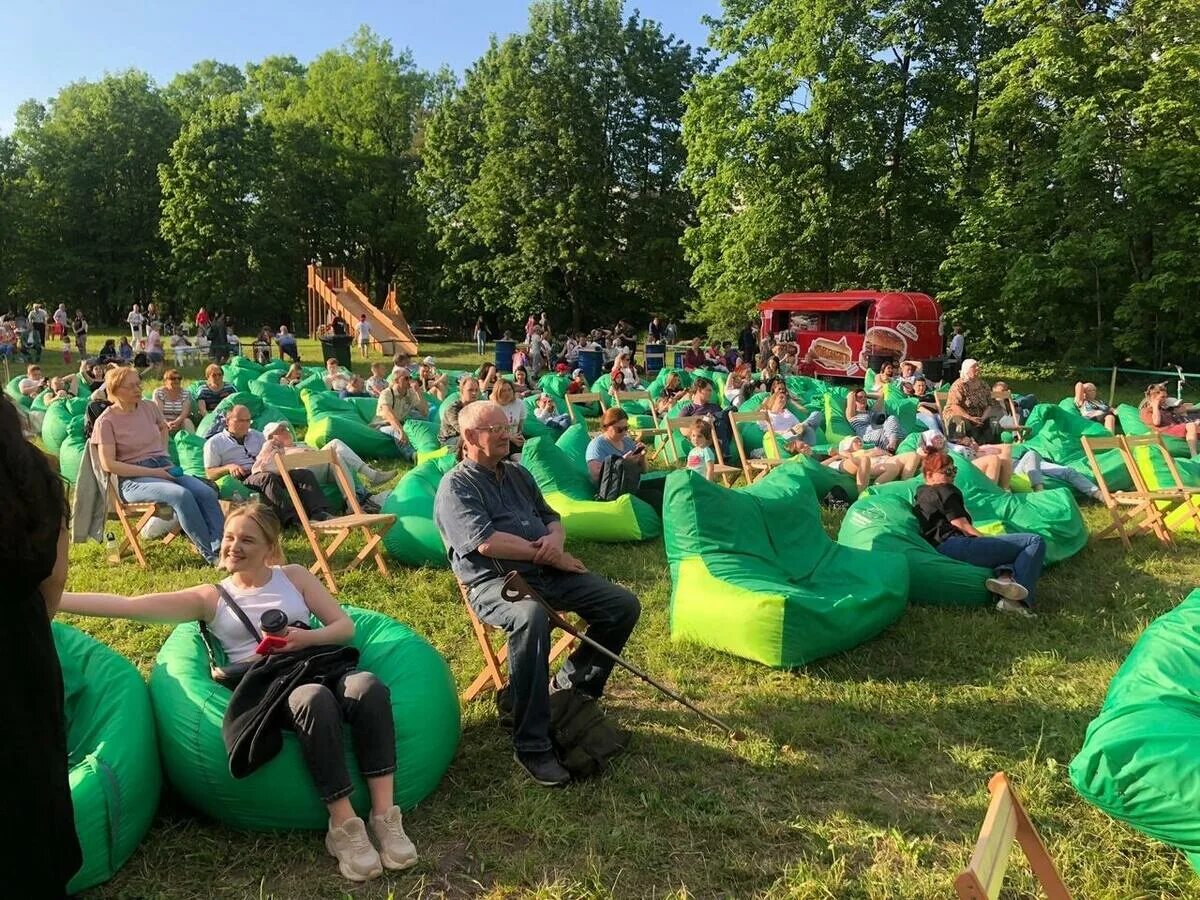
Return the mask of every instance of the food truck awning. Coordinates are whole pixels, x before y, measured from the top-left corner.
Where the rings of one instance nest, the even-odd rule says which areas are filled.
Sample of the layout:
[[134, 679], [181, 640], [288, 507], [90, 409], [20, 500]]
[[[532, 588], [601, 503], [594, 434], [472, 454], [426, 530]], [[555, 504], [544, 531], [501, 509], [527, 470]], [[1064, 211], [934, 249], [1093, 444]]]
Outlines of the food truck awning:
[[863, 292], [857, 292], [849, 297], [846, 293], [836, 294], [779, 294], [759, 304], [760, 311], [776, 310], [802, 312], [837, 312], [850, 310], [879, 297], [877, 293]]

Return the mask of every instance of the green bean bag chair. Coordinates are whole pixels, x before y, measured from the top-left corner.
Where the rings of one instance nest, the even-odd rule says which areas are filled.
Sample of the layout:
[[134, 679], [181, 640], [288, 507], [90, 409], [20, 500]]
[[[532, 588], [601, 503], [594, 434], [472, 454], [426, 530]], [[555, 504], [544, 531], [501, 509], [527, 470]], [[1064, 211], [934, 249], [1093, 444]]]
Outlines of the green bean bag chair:
[[63, 673], [70, 786], [77, 835], [82, 849], [83, 864], [67, 886], [68, 894], [81, 891], [109, 880], [130, 857], [147, 832], [156, 811], [161, 788], [161, 773], [153, 715], [145, 683], [140, 673], [127, 659], [85, 633], [57, 621], [51, 626]]
[[[1124, 434], [1129, 435], [1148, 435], [1153, 430], [1143, 423], [1140, 417], [1138, 408], [1127, 404], [1120, 404], [1115, 411]], [[1163, 435], [1163, 440], [1172, 456], [1180, 458], [1190, 458], [1190, 452], [1185, 439]]]
[[230, 362], [222, 367], [225, 382], [234, 385], [238, 392], [248, 391], [250, 383], [262, 374], [263, 368], [242, 357], [233, 357]]
[[305, 435], [305, 442], [319, 449], [333, 439], [340, 439], [364, 459], [398, 458], [400, 454], [395, 442], [391, 436], [371, 427], [369, 418], [364, 418], [358, 406], [351, 402], [340, 398], [331, 391], [307, 391], [302, 394], [308, 417], [308, 428]]
[[279, 374], [278, 370], [269, 370], [248, 383], [249, 392], [260, 398], [264, 403], [277, 409], [283, 413], [291, 425], [302, 427], [308, 424], [307, 414], [299, 389], [278, 383]]
[[41, 436], [46, 450], [53, 455], [58, 455], [60, 446], [66, 437], [69, 424], [73, 418], [85, 415], [89, 400], [83, 397], [57, 401], [48, 408], [42, 421]]
[[1070, 764], [1069, 773], [1073, 786], [1084, 799], [1115, 818], [1184, 852], [1194, 869], [1200, 873], [1200, 725], [1200, 590], [1195, 590], [1176, 608], [1155, 619], [1144, 631], [1111, 682], [1099, 714], [1088, 726], [1082, 747]]
[[879, 633], [903, 614], [907, 598], [908, 568], [903, 554], [854, 550], [832, 542], [824, 533], [814, 492], [802, 465], [783, 465], [745, 489], [728, 489], [709, 482], [695, 472], [677, 471], [668, 475], [664, 499], [664, 540], [672, 581], [670, 624], [673, 640], [693, 642], [775, 667], [795, 667], [853, 648]]
[[547, 502], [562, 517], [562, 524], [567, 536], [577, 540], [604, 542], [641, 541], [658, 537], [662, 531], [662, 520], [647, 503], [633, 495], [625, 495], [614, 501], [595, 501], [595, 490], [585, 460], [585, 453], [589, 438], [585, 423], [577, 423], [566, 430], [556, 443], [548, 437], [533, 438], [525, 443], [520, 463], [533, 475]]
[[447, 454], [420, 463], [403, 475], [382, 506], [382, 512], [396, 516], [396, 522], [384, 536], [384, 546], [391, 557], [408, 565], [448, 568], [449, 564], [442, 538], [433, 520], [433, 509], [437, 489], [444, 474], [456, 464], [455, 456]]
[[[177, 626], [159, 652], [150, 677], [150, 695], [158, 727], [163, 766], [172, 785], [193, 806], [222, 823], [241, 829], [326, 829], [329, 815], [320, 801], [294, 735], [285, 731], [282, 752], [248, 777], [236, 781], [229, 773], [227, 756], [221, 734], [222, 719], [232, 692], [211, 680], [208, 659], [196, 622]], [[361, 650], [360, 669], [372, 672], [389, 687], [396, 733], [397, 765], [394, 794], [397, 805], [410, 810], [435, 788], [453, 758], [459, 738], [459, 704], [454, 682], [446, 662], [422, 636], [382, 613], [346, 607], [357, 628], [352, 645]], [[366, 817], [370, 800], [352, 753], [349, 731], [345, 731], [345, 746], [355, 789], [350, 799], [359, 815]]]
[[66, 436], [59, 448], [59, 465], [62, 476], [72, 485], [76, 484], [80, 466], [87, 454], [87, 440], [84, 436], [84, 427], [85, 421], [83, 416], [77, 416], [68, 423]]
[[[1059, 562], [1076, 554], [1087, 544], [1088, 532], [1074, 498], [1067, 490], [1048, 490], [1040, 492], [1017, 493], [1001, 490], [972, 464], [958, 465], [955, 483], [963, 494], [966, 507], [978, 529], [987, 533], [1036, 533], [1046, 541], [1046, 560], [1048, 564]], [[910, 479], [869, 486], [863, 496], [894, 495], [911, 507], [917, 490], [923, 482], [923, 478], [915, 477]]]
[[662, 395], [667, 381], [672, 374], [677, 374], [684, 389], [689, 389], [693, 381], [693, 374], [684, 369], [680, 368], [667, 367], [660, 370], [655, 378], [647, 388], [652, 398], [656, 400]]
[[564, 397], [571, 380], [569, 376], [552, 373], [549, 373], [542, 376], [537, 383], [539, 390], [559, 399]]
[[[203, 454], [205, 439], [196, 434], [179, 430], [168, 443], [168, 450], [173, 460], [189, 475], [199, 478], [206, 478]], [[225, 474], [214, 482], [218, 490], [220, 499], [232, 501], [244, 501], [252, 498], [255, 493], [231, 475]]]
[[11, 379], [5, 386], [5, 392], [14, 402], [28, 411], [32, 406], [32, 400], [20, 392], [19, 387], [19, 382], [25, 378], [25, 374], [19, 374]]
[[[1014, 446], [1014, 456], [1018, 457], [1028, 450], [1036, 450], [1044, 459], [1072, 468], [1094, 481], [1095, 477], [1082, 446], [1081, 439], [1086, 436], [1103, 438], [1113, 436], [1101, 424], [1087, 420], [1076, 411], [1072, 399], [1070, 412], [1060, 405], [1039, 404], [1033, 409], [1027, 422], [1032, 434], [1022, 443]], [[1097, 454], [1097, 463], [1106, 482], [1111, 490], [1130, 490], [1133, 485], [1120, 451], [1108, 450]]]

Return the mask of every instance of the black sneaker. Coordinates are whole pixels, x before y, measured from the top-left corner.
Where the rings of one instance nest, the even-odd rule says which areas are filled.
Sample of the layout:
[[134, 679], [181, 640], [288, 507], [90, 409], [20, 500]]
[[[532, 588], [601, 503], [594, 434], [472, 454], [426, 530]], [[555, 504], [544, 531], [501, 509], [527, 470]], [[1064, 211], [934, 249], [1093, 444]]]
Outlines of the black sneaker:
[[514, 758], [537, 784], [547, 787], [558, 787], [566, 785], [571, 779], [570, 773], [563, 767], [552, 750], [544, 751], [514, 751]]

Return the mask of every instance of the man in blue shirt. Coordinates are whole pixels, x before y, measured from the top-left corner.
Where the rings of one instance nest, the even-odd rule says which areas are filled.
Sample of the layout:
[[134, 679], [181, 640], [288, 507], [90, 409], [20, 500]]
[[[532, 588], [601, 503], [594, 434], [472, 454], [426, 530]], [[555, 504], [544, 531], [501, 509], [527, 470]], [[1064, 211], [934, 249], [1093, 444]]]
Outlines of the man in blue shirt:
[[531, 474], [509, 460], [509, 422], [502, 408], [488, 401], [477, 401], [462, 409], [459, 421], [463, 459], [440, 482], [434, 506], [434, 520], [448, 549], [448, 557], [457, 579], [468, 588], [468, 601], [481, 621], [505, 631], [508, 636], [509, 688], [513, 709], [515, 758], [538, 784], [558, 787], [571, 777], [555, 756], [550, 739], [550, 690], [572, 688], [598, 699], [611, 672], [613, 662], [585, 644], [578, 645], [550, 685], [549, 674], [550, 624], [545, 610], [534, 600], [511, 602], [501, 596], [506, 574], [516, 570], [555, 609], [575, 612], [588, 622], [588, 635], [613, 652], [620, 654], [640, 615], [640, 603], [632, 593], [587, 570], [581, 562], [563, 549], [564, 534], [559, 515], [547, 504]]

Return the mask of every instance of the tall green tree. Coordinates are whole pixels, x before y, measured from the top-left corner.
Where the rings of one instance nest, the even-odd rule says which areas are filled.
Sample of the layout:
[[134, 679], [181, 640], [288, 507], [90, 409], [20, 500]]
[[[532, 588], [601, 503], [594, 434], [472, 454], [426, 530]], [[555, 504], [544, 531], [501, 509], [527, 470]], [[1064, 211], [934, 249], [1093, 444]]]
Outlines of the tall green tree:
[[198, 62], [190, 69], [175, 76], [162, 91], [163, 97], [182, 123], [186, 123], [193, 114], [213, 100], [242, 92], [246, 85], [246, 76], [235, 66], [210, 59]]
[[422, 177], [445, 266], [449, 292], [477, 307], [518, 311], [542, 307], [579, 327], [586, 313], [596, 319], [650, 309], [673, 311], [687, 291], [686, 272], [676, 240], [690, 219], [690, 203], [679, 182], [684, 158], [679, 135], [682, 92], [696, 71], [697, 59], [688, 46], [663, 33], [658, 24], [635, 15], [626, 20], [620, 0], [555, 0], [532, 5], [528, 31], [493, 46], [467, 74], [463, 85], [433, 114], [425, 146], [427, 168]]

